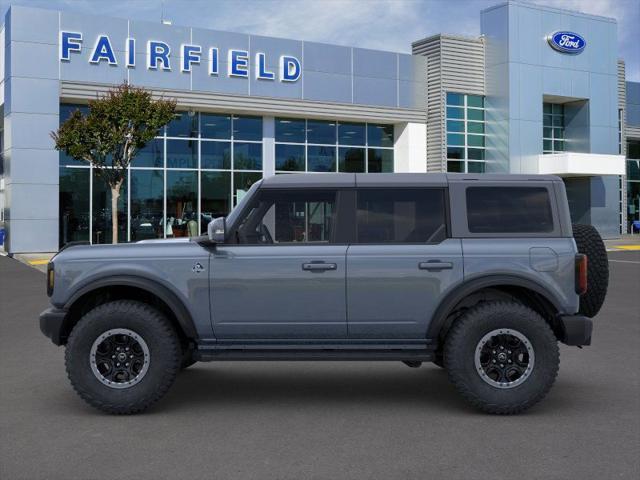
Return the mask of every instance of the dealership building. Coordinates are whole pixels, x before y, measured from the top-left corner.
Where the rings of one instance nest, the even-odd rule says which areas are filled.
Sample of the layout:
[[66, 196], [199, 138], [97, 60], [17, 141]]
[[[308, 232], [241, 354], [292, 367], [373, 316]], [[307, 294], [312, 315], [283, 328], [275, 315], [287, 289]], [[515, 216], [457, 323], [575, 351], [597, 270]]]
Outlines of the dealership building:
[[124, 81], [153, 91], [154, 95], [177, 99], [178, 114], [137, 156], [129, 169], [118, 205], [120, 241], [186, 236], [205, 230], [209, 218], [227, 214], [252, 183], [266, 176], [296, 172], [439, 172], [555, 174], [565, 179], [573, 222], [594, 224], [605, 238], [625, 234], [639, 218], [640, 182], [640, 84], [625, 81], [625, 63], [618, 58], [616, 20], [514, 1], [480, 11], [480, 37], [441, 34], [414, 41], [410, 54], [276, 38], [16, 6], [9, 8], [0, 31], [0, 104], [3, 111], [1, 129], [0, 199], [8, 253], [53, 252], [69, 241], [112, 242], [110, 189], [89, 165], [56, 151], [50, 134], [75, 110], [87, 111], [88, 102]]

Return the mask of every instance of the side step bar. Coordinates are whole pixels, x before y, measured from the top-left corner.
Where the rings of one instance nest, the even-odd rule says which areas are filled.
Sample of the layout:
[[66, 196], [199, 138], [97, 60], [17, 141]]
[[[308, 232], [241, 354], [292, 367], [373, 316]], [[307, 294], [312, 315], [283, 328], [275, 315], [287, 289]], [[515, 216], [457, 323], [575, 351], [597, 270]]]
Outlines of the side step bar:
[[410, 350], [400, 349], [369, 350], [327, 349], [252, 349], [198, 349], [194, 353], [195, 358], [199, 361], [235, 361], [250, 360], [291, 361], [403, 361], [428, 362], [435, 360], [433, 351], [425, 349]]

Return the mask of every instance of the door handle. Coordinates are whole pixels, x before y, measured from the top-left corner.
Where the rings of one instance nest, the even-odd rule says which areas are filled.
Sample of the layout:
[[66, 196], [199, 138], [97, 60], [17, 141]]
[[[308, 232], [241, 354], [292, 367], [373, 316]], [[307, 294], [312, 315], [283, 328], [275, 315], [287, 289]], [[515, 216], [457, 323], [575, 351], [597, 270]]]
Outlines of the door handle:
[[316, 272], [320, 272], [332, 270], [337, 270], [337, 263], [314, 262], [310, 263], [302, 263], [302, 269], [306, 271]]
[[441, 271], [447, 269], [453, 269], [453, 262], [443, 262], [435, 260], [431, 260], [426, 262], [420, 262], [418, 266], [420, 270], [437, 271]]

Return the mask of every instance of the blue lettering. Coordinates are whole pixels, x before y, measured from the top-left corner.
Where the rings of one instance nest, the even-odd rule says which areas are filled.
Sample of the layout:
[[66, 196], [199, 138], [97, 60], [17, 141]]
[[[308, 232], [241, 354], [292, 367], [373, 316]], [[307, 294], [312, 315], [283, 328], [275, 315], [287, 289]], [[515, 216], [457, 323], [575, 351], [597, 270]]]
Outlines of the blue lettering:
[[135, 67], [135, 39], [133, 38], [129, 38], [127, 39], [126, 48], [126, 63], [127, 67]]
[[248, 52], [241, 50], [229, 50], [229, 76], [248, 77]]
[[200, 64], [201, 47], [196, 45], [182, 45], [182, 61], [181, 72], [190, 72], [192, 64]]
[[61, 31], [60, 34], [60, 50], [59, 52], [60, 60], [69, 61], [71, 52], [81, 52], [82, 33], [75, 32]]
[[147, 52], [148, 62], [147, 67], [150, 69], [157, 69], [159, 61], [162, 65], [162, 70], [171, 71], [169, 58], [170, 54], [170, 48], [168, 44], [158, 41], [148, 41], [147, 48]]
[[272, 80], [275, 78], [275, 74], [272, 72], [266, 70], [266, 58], [264, 53], [258, 53], [256, 56], [256, 79]]
[[290, 56], [280, 56], [280, 80], [286, 82], [295, 82], [300, 78], [301, 74], [301, 66], [299, 61], [297, 58]]
[[108, 36], [102, 34], [97, 40], [89, 63], [100, 63], [101, 60], [107, 60], [110, 65], [117, 65], [117, 63], [110, 41]]
[[218, 49], [216, 48], [211, 48], [209, 52], [209, 75], [218, 75], [219, 70]]

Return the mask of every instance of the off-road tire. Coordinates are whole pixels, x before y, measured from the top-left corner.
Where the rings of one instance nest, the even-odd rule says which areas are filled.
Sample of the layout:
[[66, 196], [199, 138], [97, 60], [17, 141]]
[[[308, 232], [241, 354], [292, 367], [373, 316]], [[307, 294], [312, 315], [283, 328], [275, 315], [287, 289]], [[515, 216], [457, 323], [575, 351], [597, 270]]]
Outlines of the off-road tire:
[[607, 293], [609, 278], [609, 269], [608, 258], [605, 245], [597, 230], [592, 225], [573, 224], [573, 235], [577, 246], [578, 252], [587, 255], [587, 292], [580, 296], [580, 304], [579, 313], [588, 317], [595, 317], [603, 305]]
[[[86, 313], [73, 328], [66, 347], [65, 362], [68, 377], [73, 387], [80, 397], [93, 407], [111, 414], [132, 414], [144, 411], [164, 396], [174, 381], [179, 370], [182, 357], [182, 350], [175, 329], [162, 313], [145, 303], [129, 300], [119, 300], [100, 305]], [[118, 389], [111, 388], [100, 381], [93, 372], [90, 363], [90, 351], [95, 340], [105, 332], [118, 328], [128, 329], [139, 335], [147, 344], [149, 351], [149, 365], [145, 375], [139, 382], [126, 388]]]
[[[484, 412], [503, 415], [523, 412], [544, 398], [554, 383], [559, 367], [559, 350], [556, 337], [547, 323], [538, 313], [519, 303], [499, 301], [484, 303], [470, 309], [455, 322], [445, 339], [444, 360], [449, 378], [455, 387], [470, 404]], [[528, 377], [520, 384], [511, 388], [503, 389], [491, 385], [482, 379], [476, 368], [474, 361], [476, 348], [483, 336], [497, 329], [510, 329], [520, 332], [531, 342], [535, 357], [534, 365]]]

